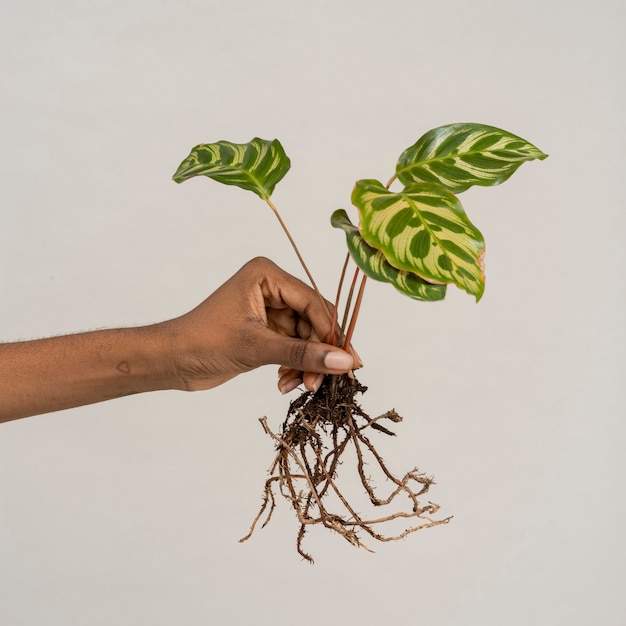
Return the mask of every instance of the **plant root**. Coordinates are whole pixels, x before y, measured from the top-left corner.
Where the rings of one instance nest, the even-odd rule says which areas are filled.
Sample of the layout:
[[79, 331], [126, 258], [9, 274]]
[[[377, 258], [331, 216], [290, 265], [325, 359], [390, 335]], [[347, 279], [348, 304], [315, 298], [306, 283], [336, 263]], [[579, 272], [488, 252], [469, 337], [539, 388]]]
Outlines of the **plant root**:
[[[313, 557], [303, 549], [303, 542], [308, 526], [321, 525], [337, 533], [354, 546], [373, 552], [361, 539], [362, 533], [380, 542], [397, 541], [421, 529], [448, 523], [451, 518], [433, 519], [440, 507], [432, 502], [422, 505], [417, 498], [427, 493], [434, 480], [414, 468], [399, 479], [391, 473], [376, 448], [365, 434], [368, 428], [390, 436], [396, 434], [380, 422], [400, 423], [403, 419], [393, 409], [373, 419], [368, 416], [355, 401], [355, 395], [367, 391], [357, 380], [344, 375], [340, 377], [327, 377], [317, 393], [305, 392], [291, 404], [280, 434], [276, 434], [269, 428], [266, 417], [259, 418], [264, 430], [276, 442], [276, 455], [269, 471], [270, 476], [264, 486], [262, 504], [247, 534], [240, 542], [250, 538], [260, 520], [264, 518], [261, 527], [267, 525], [276, 506], [275, 489], [293, 505], [300, 525], [296, 542], [297, 551], [307, 561], [313, 564]], [[358, 512], [339, 489], [337, 474], [343, 455], [350, 451], [354, 453], [359, 479], [371, 506], [380, 507], [396, 504], [396, 497], [403, 495], [408, 499], [408, 510], [394, 510], [385, 515], [368, 517]], [[392, 485], [391, 492], [383, 499], [376, 494], [371, 478], [364, 469], [370, 465]], [[386, 535], [379, 531], [380, 526], [401, 519], [410, 519], [409, 525]], [[327, 507], [328, 499], [341, 510], [341, 514], [331, 512]]]

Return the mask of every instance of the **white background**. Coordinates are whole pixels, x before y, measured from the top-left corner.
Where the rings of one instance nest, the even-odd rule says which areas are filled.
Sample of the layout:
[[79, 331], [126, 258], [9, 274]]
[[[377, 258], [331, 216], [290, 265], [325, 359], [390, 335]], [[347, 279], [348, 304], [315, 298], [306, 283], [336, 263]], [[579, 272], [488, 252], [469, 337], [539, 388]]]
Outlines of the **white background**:
[[263, 253], [299, 277], [303, 274], [269, 211], [254, 195], [201, 178], [176, 186], [170, 176], [194, 144], [225, 139], [242, 143], [256, 136], [281, 139], [293, 165], [274, 197], [326, 294], [333, 294], [344, 252], [343, 235], [328, 226], [334, 208], [348, 208], [352, 185], [357, 178], [389, 178], [399, 154], [429, 128], [456, 121], [477, 121], [509, 129], [539, 146], [551, 158], [525, 165], [503, 186], [464, 193], [464, 206], [487, 239], [487, 290], [481, 303], [455, 289], [439, 304], [412, 303], [386, 285], [370, 283], [355, 343], [365, 363], [359, 378], [371, 387], [362, 404], [372, 414], [394, 407], [406, 418], [384, 457], [398, 473], [415, 465], [437, 477], [431, 496], [454, 521], [367, 554], [323, 530], [311, 530], [307, 546], [317, 559], [314, 567], [301, 562], [295, 551], [296, 518], [282, 502], [271, 524], [244, 544], [237, 544], [256, 511], [273, 450], [256, 419], [265, 414], [277, 428], [289, 402], [275, 390], [276, 368], [264, 368], [208, 393], [161, 392], [4, 424], [0, 428], [0, 623], [10, 626], [265, 624], [277, 625], [423, 623], [447, 626], [624, 624], [625, 614], [624, 463], [624, 235], [626, 5], [619, 0], [473, 0], [300, 1], [207, 0], [1, 0], [0, 10], [0, 338], [12, 340], [164, 320], [192, 308], [249, 258]]

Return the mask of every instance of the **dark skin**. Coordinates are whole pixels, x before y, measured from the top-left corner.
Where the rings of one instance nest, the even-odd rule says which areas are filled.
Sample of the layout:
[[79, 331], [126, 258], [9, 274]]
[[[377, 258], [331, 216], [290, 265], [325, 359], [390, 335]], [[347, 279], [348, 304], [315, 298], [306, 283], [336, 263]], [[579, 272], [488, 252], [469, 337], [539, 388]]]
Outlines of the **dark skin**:
[[191, 391], [211, 389], [243, 373], [268, 364], [280, 364], [278, 387], [285, 394], [301, 384], [313, 392], [320, 386], [325, 374], [343, 374], [360, 365], [358, 357], [328, 343], [331, 331], [330, 304], [325, 305], [312, 289], [265, 258], [256, 258], [249, 262], [197, 307], [178, 318], [149, 326], [98, 331], [32, 341], [0, 344], [0, 422], [79, 406], [137, 393], [168, 389]]

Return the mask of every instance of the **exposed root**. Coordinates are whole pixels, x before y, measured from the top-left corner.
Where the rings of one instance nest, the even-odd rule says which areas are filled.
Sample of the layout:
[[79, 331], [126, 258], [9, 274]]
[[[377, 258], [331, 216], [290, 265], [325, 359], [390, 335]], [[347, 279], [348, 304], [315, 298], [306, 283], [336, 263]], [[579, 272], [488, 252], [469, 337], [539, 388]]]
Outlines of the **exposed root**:
[[[248, 534], [239, 541], [244, 542], [252, 535], [257, 524], [263, 517], [262, 528], [268, 523], [276, 506], [275, 489], [292, 504], [300, 523], [296, 544], [298, 553], [307, 561], [313, 563], [313, 557], [302, 549], [307, 526], [319, 524], [336, 532], [353, 545], [371, 551], [363, 542], [358, 533], [363, 533], [381, 542], [397, 541], [421, 529], [447, 523], [452, 518], [432, 519], [440, 507], [435, 503], [420, 504], [417, 498], [427, 493], [434, 480], [414, 468], [399, 479], [391, 473], [379, 453], [364, 433], [370, 428], [387, 435], [395, 434], [380, 422], [399, 423], [403, 419], [393, 410], [371, 419], [355, 401], [355, 394], [367, 391], [356, 379], [343, 376], [327, 379], [316, 394], [305, 392], [291, 404], [280, 434], [276, 434], [269, 428], [266, 417], [259, 419], [265, 431], [276, 443], [276, 456], [269, 471], [270, 477], [265, 483], [261, 507], [253, 521]], [[386, 515], [369, 517], [358, 513], [339, 488], [337, 474], [343, 455], [351, 449], [355, 455], [358, 475], [370, 504], [379, 507], [395, 504], [398, 496], [404, 495], [408, 500], [408, 510], [393, 510]], [[364, 469], [370, 465], [392, 485], [391, 493], [385, 498], [377, 496], [370, 477]], [[401, 519], [410, 519], [409, 525], [385, 535], [373, 528]], [[326, 505], [328, 499], [341, 510], [341, 514], [330, 512]]]

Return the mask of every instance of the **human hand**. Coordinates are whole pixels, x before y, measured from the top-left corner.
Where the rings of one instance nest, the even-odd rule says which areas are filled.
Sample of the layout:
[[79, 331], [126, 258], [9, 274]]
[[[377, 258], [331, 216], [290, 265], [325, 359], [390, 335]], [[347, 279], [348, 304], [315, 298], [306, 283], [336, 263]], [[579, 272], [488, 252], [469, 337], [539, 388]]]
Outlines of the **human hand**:
[[341, 374], [361, 365], [357, 356], [323, 342], [330, 340], [331, 322], [328, 312], [333, 306], [324, 307], [314, 290], [284, 271], [267, 258], [256, 258], [246, 264], [202, 303], [190, 312], [164, 324], [175, 339], [175, 367], [182, 388], [189, 390], [201, 390], [213, 388], [242, 373], [267, 364], [280, 364], [278, 387], [284, 394], [303, 383], [309, 391], [315, 391], [321, 384], [325, 374]]

